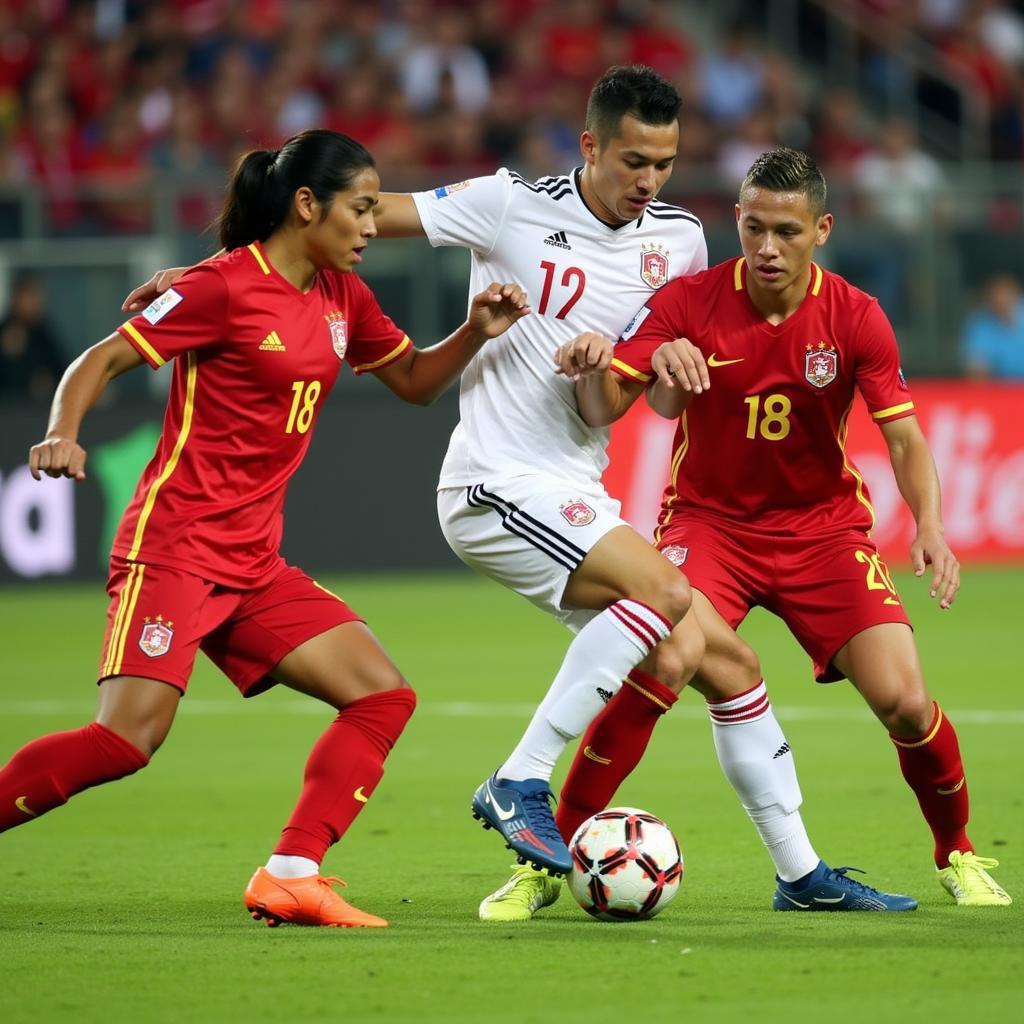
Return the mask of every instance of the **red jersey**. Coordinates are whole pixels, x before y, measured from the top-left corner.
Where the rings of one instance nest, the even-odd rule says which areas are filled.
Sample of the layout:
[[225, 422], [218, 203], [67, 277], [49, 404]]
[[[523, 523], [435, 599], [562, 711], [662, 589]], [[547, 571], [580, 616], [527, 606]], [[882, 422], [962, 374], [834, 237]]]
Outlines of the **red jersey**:
[[346, 357], [356, 373], [377, 369], [397, 359], [411, 347], [410, 339], [383, 313], [366, 284], [353, 273], [320, 272], [305, 295], [274, 270], [257, 242], [192, 268], [146, 310], [118, 329], [154, 369], [175, 358], [173, 376], [160, 441], [121, 520], [112, 551], [126, 560], [177, 567], [230, 587], [247, 588], [281, 567], [280, 545], [285, 488], [307, 451], [316, 417]]
[[799, 308], [781, 324], [771, 325], [755, 307], [745, 286], [746, 265], [742, 257], [664, 285], [642, 308], [616, 345], [612, 368], [629, 379], [650, 383], [652, 354], [661, 343], [684, 336], [700, 349], [709, 367], [711, 388], [693, 397], [676, 430], [669, 485], [664, 494], [660, 523], [663, 528], [677, 511], [726, 517], [751, 529], [790, 534], [855, 529], [871, 530], [874, 519], [867, 488], [845, 451], [848, 418], [856, 389], [861, 392], [876, 423], [883, 423], [914, 414], [914, 406], [901, 372], [895, 334], [876, 300], [812, 263], [810, 288]]

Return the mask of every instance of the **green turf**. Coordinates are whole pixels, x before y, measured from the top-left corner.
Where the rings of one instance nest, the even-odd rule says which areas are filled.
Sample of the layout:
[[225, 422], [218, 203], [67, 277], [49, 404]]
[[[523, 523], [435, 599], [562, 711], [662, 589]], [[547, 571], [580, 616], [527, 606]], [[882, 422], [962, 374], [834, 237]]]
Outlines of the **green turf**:
[[[755, 614], [744, 631], [760, 651], [778, 715], [797, 754], [811, 835], [827, 860], [869, 868], [868, 880], [918, 896], [922, 906], [912, 915], [774, 915], [767, 909], [772, 889], [771, 865], [717, 768], [706, 720], [691, 696], [660, 726], [646, 760], [619, 797], [668, 818], [679, 836], [688, 867], [679, 898], [655, 921], [620, 926], [592, 922], [567, 897], [527, 926], [484, 925], [475, 919], [478, 900], [506, 878], [509, 856], [467, 814], [471, 791], [510, 748], [559, 660], [568, 636], [520, 600], [470, 576], [338, 580], [332, 585], [364, 613], [420, 694], [420, 708], [391, 759], [384, 783], [326, 867], [348, 879], [352, 901], [392, 920], [386, 932], [268, 929], [243, 913], [240, 894], [250, 872], [267, 856], [296, 793], [306, 751], [331, 715], [284, 691], [243, 703], [209, 665], [200, 665], [171, 737], [149, 769], [128, 781], [84, 794], [63, 809], [0, 838], [0, 1021], [255, 1021], [784, 1021], [1007, 1020], [1024, 997], [1022, 756], [1024, 720], [1015, 638], [1024, 573], [974, 570], [951, 614], [928, 605], [922, 581], [900, 581], [918, 629], [927, 676], [958, 728], [972, 786], [974, 839], [981, 852], [1004, 860], [998, 876], [1020, 901], [1011, 908], [967, 911], [954, 907], [932, 878], [929, 838], [885, 736], [846, 686], [815, 687], [808, 663], [777, 621]], [[105, 604], [100, 586], [0, 590], [0, 616], [7, 642], [0, 658], [0, 762], [31, 736], [87, 721]]]

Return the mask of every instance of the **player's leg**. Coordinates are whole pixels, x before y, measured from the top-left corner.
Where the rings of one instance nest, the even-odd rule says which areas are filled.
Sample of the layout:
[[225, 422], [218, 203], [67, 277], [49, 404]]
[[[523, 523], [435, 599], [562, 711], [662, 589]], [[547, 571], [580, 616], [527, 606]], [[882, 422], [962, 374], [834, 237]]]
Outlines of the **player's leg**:
[[[799, 810], [802, 800], [791, 750], [770, 706], [757, 655], [734, 631], [702, 592], [694, 590], [693, 609], [706, 642], [706, 652], [691, 685], [706, 699], [719, 763], [764, 842], [780, 879], [793, 884], [815, 871], [820, 861], [809, 840]], [[644, 678], [634, 671], [626, 685], [588, 729], [564, 785], [556, 819], [566, 839], [586, 818], [609, 805], [617, 788], [639, 762], [657, 721], [671, 706], [682, 683], [678, 668], [687, 661], [676, 649], [690, 616], [641, 668], [649, 670]]]
[[[670, 705], [686, 678], [678, 673], [690, 659], [676, 649], [691, 618], [695, 618], [707, 646], [692, 686], [706, 699], [720, 765], [769, 850], [780, 878], [791, 883], [811, 873], [820, 861], [808, 840], [799, 811], [801, 797], [791, 751], [771, 708], [757, 655], [735, 632], [770, 575], [773, 556], [764, 544], [724, 536], [721, 526], [689, 515], [663, 529], [658, 543], [665, 561], [686, 570], [693, 587], [693, 613], [674, 632], [670, 641], [659, 646], [649, 667], [655, 676], [626, 687], [591, 726], [563, 788], [558, 822], [569, 834], [585, 819], [608, 804], [619, 784], [639, 761], [655, 723]], [[606, 765], [587, 756], [588, 747], [612, 763]]]
[[[574, 637], [540, 707], [516, 748], [497, 772], [502, 779], [550, 778], [556, 762], [569, 741], [580, 736], [595, 717], [620, 690], [624, 678], [641, 663], [684, 617], [692, 598], [686, 578], [629, 526], [620, 525], [603, 536], [590, 550], [580, 564], [569, 576], [561, 599], [563, 607], [596, 612]], [[704, 650], [700, 628], [691, 617], [673, 650], [676, 657], [686, 659], [677, 669], [681, 687], [697, 668]]]
[[87, 789], [125, 777], [146, 766], [170, 729], [181, 694], [179, 690], [163, 682], [137, 677], [118, 677], [105, 679], [100, 686], [99, 709], [96, 720], [84, 727], [43, 736], [20, 748], [0, 772], [0, 831], [25, 823], [65, 803], [74, 795]]
[[113, 560], [107, 589], [111, 598], [100, 666], [99, 706], [96, 720], [85, 727], [38, 738], [18, 751], [0, 772], [0, 831], [39, 817], [83, 790], [130, 775], [146, 765], [167, 734], [191, 672], [202, 624], [210, 613], [207, 584], [193, 576], [152, 566]]
[[903, 777], [914, 793], [934, 839], [934, 858], [940, 882], [960, 905], [1008, 905], [1011, 897], [987, 874], [998, 862], [977, 856], [967, 833], [969, 814], [968, 788], [955, 728], [927, 690], [911, 629], [903, 622], [887, 622], [871, 626], [855, 634], [831, 659], [838, 670], [851, 680], [888, 732], [897, 752]]
[[618, 517], [618, 504], [602, 494], [580, 494], [573, 484], [540, 475], [438, 494], [440, 524], [451, 547], [468, 565], [524, 595], [550, 613], [570, 622], [578, 631], [544, 699], [512, 753], [478, 789], [473, 799], [473, 814], [498, 831], [519, 857], [561, 873], [569, 869], [572, 861], [551, 817], [549, 781], [557, 758], [621, 686], [623, 677], [664, 638], [687, 609], [690, 597], [685, 581]]
[[295, 569], [290, 569], [247, 601], [234, 618], [204, 642], [204, 649], [246, 695], [258, 693], [277, 682], [322, 701], [338, 713], [308, 755], [300, 797], [265, 867], [258, 869], [247, 887], [245, 901], [252, 914], [272, 924], [283, 922], [344, 927], [384, 925], [388, 922], [350, 906], [330, 887], [338, 880], [319, 875], [320, 865], [328, 849], [340, 840], [373, 793], [382, 776], [384, 762], [415, 707], [415, 695], [369, 629], [346, 604]]

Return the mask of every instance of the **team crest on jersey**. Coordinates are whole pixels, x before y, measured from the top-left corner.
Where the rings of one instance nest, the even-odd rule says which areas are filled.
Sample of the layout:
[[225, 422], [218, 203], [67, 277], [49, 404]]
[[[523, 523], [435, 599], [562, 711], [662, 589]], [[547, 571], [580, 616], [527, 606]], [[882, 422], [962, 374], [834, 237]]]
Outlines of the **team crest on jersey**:
[[805, 356], [805, 379], [816, 388], [824, 388], [836, 378], [838, 369], [838, 353], [834, 345], [819, 340], [816, 346], [807, 345]]
[[155, 621], [146, 617], [139, 641], [139, 646], [143, 653], [152, 658], [162, 656], [168, 652], [174, 635], [173, 623], [164, 621], [159, 615]]
[[641, 277], [648, 286], [655, 289], [659, 288], [667, 282], [668, 260], [669, 251], [658, 244], [641, 246]]
[[560, 506], [560, 513], [571, 526], [578, 527], [589, 525], [596, 517], [596, 511], [581, 499], [575, 499]]
[[343, 313], [339, 311], [333, 311], [325, 315], [331, 336], [332, 346], [339, 359], [344, 359], [348, 344], [347, 331], [347, 324]]
[[675, 545], [671, 545], [662, 549], [662, 554], [673, 564], [678, 567], [684, 564], [688, 556], [688, 547]]

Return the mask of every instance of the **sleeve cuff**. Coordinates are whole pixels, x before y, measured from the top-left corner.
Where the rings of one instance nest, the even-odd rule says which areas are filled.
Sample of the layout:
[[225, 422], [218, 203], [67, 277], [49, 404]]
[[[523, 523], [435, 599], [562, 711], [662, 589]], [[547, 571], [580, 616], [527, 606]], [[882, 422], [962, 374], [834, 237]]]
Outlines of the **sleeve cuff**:
[[351, 363], [353, 372], [357, 375], [379, 369], [387, 365], [396, 360], [406, 353], [413, 345], [410, 339], [406, 334], [398, 345], [384, 356], [376, 361], [357, 365]]
[[877, 423], [886, 422], [911, 415], [915, 413], [914, 403], [911, 401], [876, 411], [871, 413], [872, 419]]
[[164, 365], [166, 361], [134, 325], [131, 321], [127, 321], [118, 328], [119, 333], [128, 340], [144, 359], [155, 369]]
[[645, 384], [649, 383], [654, 379], [654, 375], [636, 369], [619, 359], [613, 358], [610, 368], [628, 379]]

